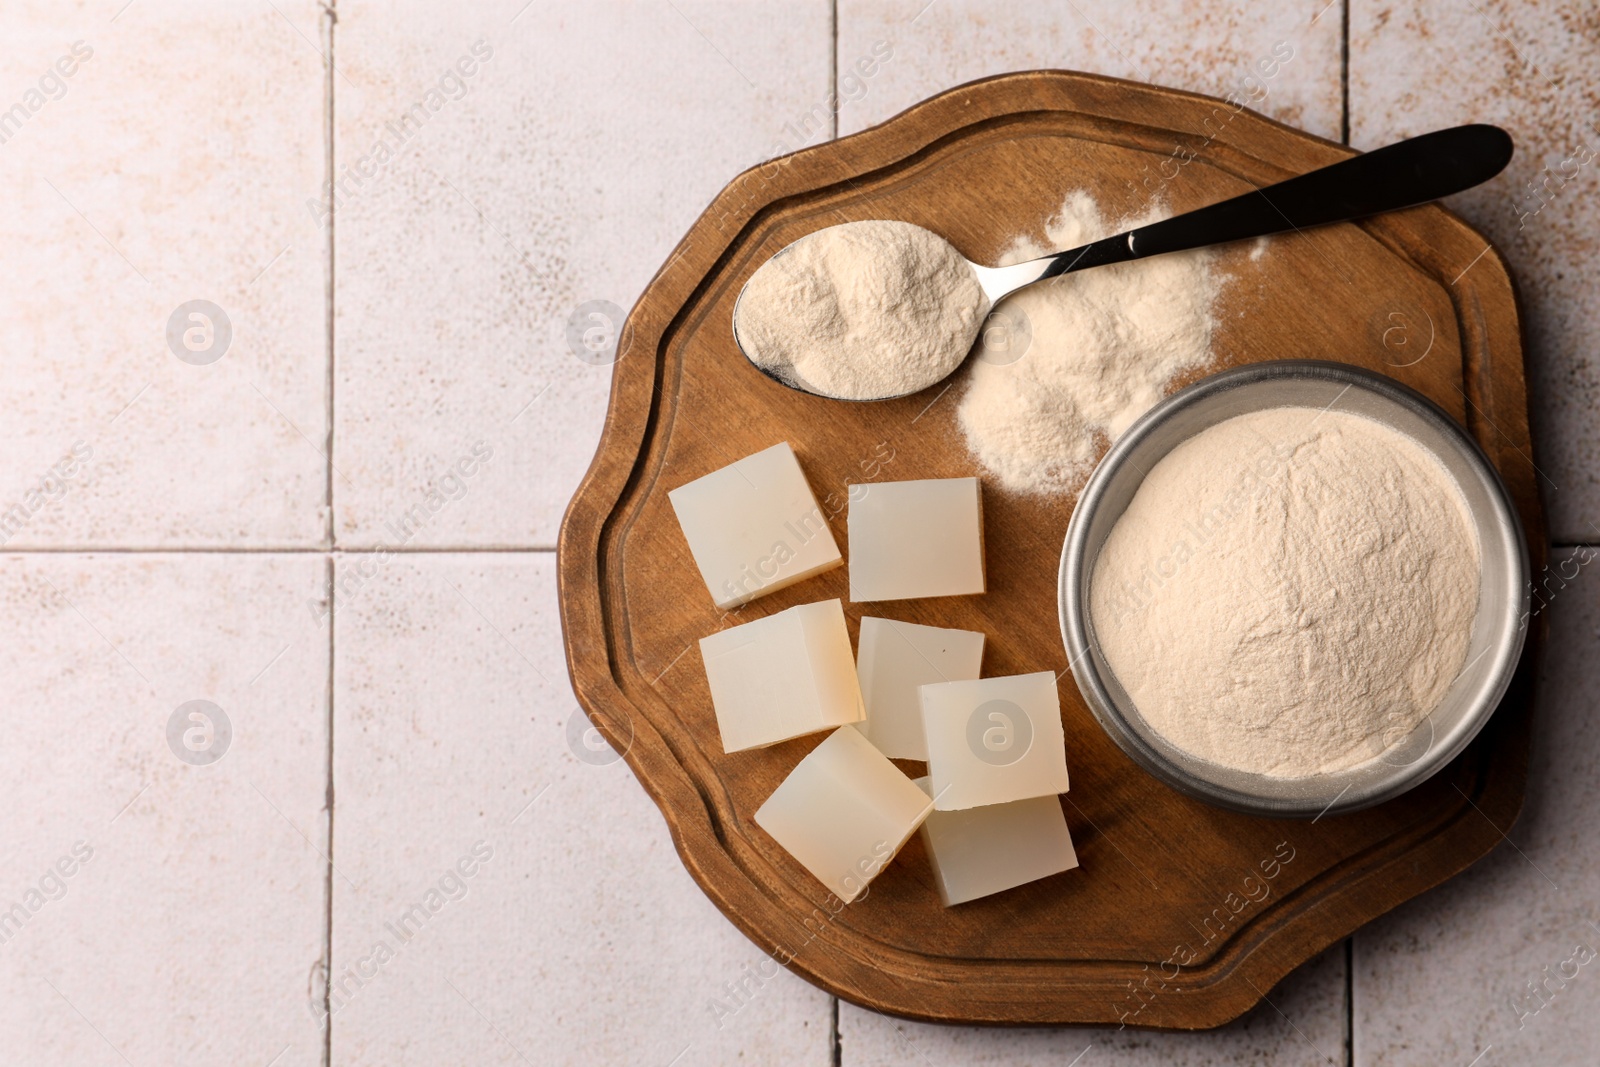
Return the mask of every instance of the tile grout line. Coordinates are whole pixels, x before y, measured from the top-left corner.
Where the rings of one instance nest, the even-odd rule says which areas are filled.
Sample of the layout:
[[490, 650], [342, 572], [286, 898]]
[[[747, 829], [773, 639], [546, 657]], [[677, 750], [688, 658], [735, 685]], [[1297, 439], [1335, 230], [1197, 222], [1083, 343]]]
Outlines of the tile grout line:
[[1341, 104], [1341, 143], [1349, 147], [1351, 128], [1350, 112], [1349, 73], [1350, 43], [1350, 5], [1353, 0], [1343, 0], [1341, 15], [1340, 82]]
[[831, 139], [837, 140], [839, 136], [839, 118], [840, 108], [837, 94], [838, 86], [838, 43], [839, 31], [838, 0], [830, 0], [830, 35], [829, 94], [831, 118]]
[[332, 1038], [331, 983], [333, 968], [335, 809], [334, 717], [335, 659], [335, 595], [337, 533], [334, 502], [335, 358], [335, 310], [336, 222], [335, 201], [336, 130], [334, 37], [337, 20], [336, 0], [321, 0], [323, 31], [325, 35], [324, 135], [326, 194], [329, 207], [325, 267], [325, 349], [326, 361], [325, 394], [325, 515], [324, 538], [328, 551], [323, 554], [328, 614], [328, 629], [325, 700], [326, 766], [324, 807], [326, 814], [326, 865], [324, 873], [324, 955], [322, 1067], [332, 1067]]
[[[333, 546], [335, 547], [294, 545], [264, 546], [40, 546], [0, 550], [0, 556], [58, 555], [170, 555], [209, 554], [320, 555], [332, 557], [373, 554], [382, 551], [397, 555], [488, 554], [511, 554], [556, 553], [556, 546], [477, 545], [407, 546], [363, 545]], [[1554, 545], [1555, 548], [1585, 546]]]
[[1355, 1053], [1354, 1009], [1353, 1001], [1354, 983], [1354, 943], [1355, 935], [1351, 934], [1344, 941], [1345, 972], [1345, 1027], [1346, 1031], [1345, 1050], [1345, 1067], [1354, 1067]]
[[334, 476], [335, 390], [335, 286], [337, 213], [334, 208], [336, 155], [335, 126], [334, 32], [337, 20], [336, 0], [323, 0], [323, 22], [326, 38], [325, 53], [327, 66], [325, 73], [324, 138], [327, 201], [328, 205], [325, 271], [325, 407], [326, 433], [323, 452], [326, 463], [324, 498], [327, 511], [324, 536], [327, 544], [337, 547], [334, 501], [335, 483]]
[[327, 861], [324, 875], [325, 895], [324, 951], [325, 967], [322, 1007], [324, 1018], [322, 1067], [331, 1067], [332, 1036], [331, 979], [333, 968], [333, 947], [334, 849], [334, 802], [335, 798], [334, 749], [335, 628], [335, 561], [330, 555], [324, 564], [328, 603], [327, 681], [325, 695], [326, 712], [325, 727], [327, 739], [325, 756], [327, 768], [325, 787], [325, 802], [327, 837], [326, 847]]

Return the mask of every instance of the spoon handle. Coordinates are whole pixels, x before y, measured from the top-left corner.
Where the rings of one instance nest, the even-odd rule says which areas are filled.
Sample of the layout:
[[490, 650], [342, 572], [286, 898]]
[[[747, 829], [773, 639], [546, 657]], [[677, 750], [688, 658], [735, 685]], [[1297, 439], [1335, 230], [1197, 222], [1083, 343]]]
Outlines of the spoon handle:
[[1513, 154], [1513, 142], [1507, 131], [1491, 125], [1473, 123], [1410, 138], [1221, 202], [1054, 255], [1039, 278], [1047, 278], [1081, 269], [1360, 218], [1425, 203], [1476, 186], [1501, 172]]

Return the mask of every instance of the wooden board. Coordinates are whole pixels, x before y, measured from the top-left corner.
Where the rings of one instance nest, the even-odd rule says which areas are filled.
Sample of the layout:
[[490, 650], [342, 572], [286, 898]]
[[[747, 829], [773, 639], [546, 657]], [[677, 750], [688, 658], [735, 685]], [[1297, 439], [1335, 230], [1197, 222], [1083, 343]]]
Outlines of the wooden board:
[[[623, 330], [604, 438], [565, 519], [558, 552], [568, 662], [578, 698], [661, 808], [685, 866], [716, 905], [757, 944], [824, 989], [869, 1008], [910, 1018], [977, 1023], [1215, 1027], [1250, 1008], [1288, 972], [1373, 918], [1465, 868], [1500, 842], [1521, 808], [1529, 742], [1532, 666], [1541, 640], [1533, 634], [1513, 690], [1478, 740], [1443, 773], [1399, 799], [1360, 813], [1309, 821], [1277, 821], [1229, 813], [1176, 794], [1133, 765], [1094, 723], [1069, 676], [1060, 682], [1072, 791], [1062, 799], [1082, 869], [952, 909], [940, 907], [920, 840], [914, 839], [860, 901], [843, 907], [754, 824], [751, 815], [822, 734], [731, 756], [722, 754], [696, 640], [712, 631], [802, 603], [848, 595], [845, 568], [805, 581], [726, 616], [711, 605], [668, 503], [667, 490], [783, 439], [792, 443], [843, 548], [847, 483], [975, 474], [953, 417], [962, 382], [889, 403], [845, 404], [796, 394], [757, 374], [734, 348], [729, 317], [741, 285], [770, 254], [807, 232], [848, 219], [905, 219], [943, 234], [971, 259], [990, 263], [1021, 232], [1036, 236], [1070, 190], [1088, 188], [1112, 214], [1141, 211], [1156, 194], [1176, 213], [1340, 159], [1349, 150], [1210, 98], [1096, 76], [1054, 71], [1006, 75], [954, 89], [871, 129], [743, 173], [718, 196], [645, 291]], [[1273, 239], [1269, 270], [1247, 271], [1249, 247], [1227, 249], [1220, 266], [1238, 273], [1221, 305], [1214, 368], [1283, 357], [1332, 358], [1387, 373], [1429, 395], [1463, 422], [1507, 478], [1541, 567], [1545, 535], [1528, 435], [1519, 318], [1507, 267], [1485, 239], [1445, 210], [1435, 207]], [[1056, 567], [1073, 500], [1012, 496], [985, 483], [988, 595], [868, 605], [870, 614], [987, 632], [986, 675], [1067, 668], [1057, 622]], [[863, 606], [846, 604], [854, 639]]]

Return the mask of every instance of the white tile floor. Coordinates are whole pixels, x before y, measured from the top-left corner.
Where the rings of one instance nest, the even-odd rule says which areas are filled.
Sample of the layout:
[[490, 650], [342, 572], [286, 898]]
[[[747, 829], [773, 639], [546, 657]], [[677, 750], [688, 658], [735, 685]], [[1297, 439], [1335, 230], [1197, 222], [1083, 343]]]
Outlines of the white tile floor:
[[[1262, 106], [1277, 118], [1362, 145], [1474, 117], [1508, 124], [1523, 150], [1509, 174], [1459, 207], [1502, 245], [1524, 287], [1540, 466], [1559, 544], [1600, 542], [1600, 389], [1595, 360], [1596, 165], [1567, 163], [1598, 147], [1592, 21], [1580, 3], [1251, 3], [1234, 12], [1173, 0], [1042, 5], [1011, 0], [563, 3], [340, 0], [336, 19], [313, 0], [9, 0], [0, 15], [0, 182], [11, 196], [0, 222], [1, 509], [24, 508], [2, 543], [0, 670], [14, 741], [0, 753], [0, 908], [24, 901], [25, 920], [0, 923], [0, 1061], [30, 1064], [754, 1063], [841, 1064], [1577, 1063], [1600, 1042], [1600, 978], [1564, 962], [1600, 944], [1594, 886], [1600, 619], [1587, 549], [1557, 548], [1576, 576], [1547, 611], [1551, 636], [1528, 809], [1504, 846], [1470, 873], [1385, 918], [1288, 979], [1265, 1005], [1217, 1035], [994, 1031], [911, 1025], [842, 1005], [784, 973], [741, 1007], [727, 990], [762, 960], [682, 871], [657, 811], [621, 762], [574, 743], [549, 547], [598, 434], [610, 373], [574, 357], [563, 336], [569, 314], [590, 300], [627, 307], [721, 183], [795, 137], [784, 128], [827, 99], [838, 63], [845, 134], [966, 78], [1038, 66], [1077, 67], [1221, 94], [1280, 39], [1297, 50]], [[183, 744], [195, 699], [227, 715], [226, 756], [209, 765]], [[858, 83], [843, 76], [881, 40], [893, 57]], [[330, 134], [339, 210], [326, 218]]]

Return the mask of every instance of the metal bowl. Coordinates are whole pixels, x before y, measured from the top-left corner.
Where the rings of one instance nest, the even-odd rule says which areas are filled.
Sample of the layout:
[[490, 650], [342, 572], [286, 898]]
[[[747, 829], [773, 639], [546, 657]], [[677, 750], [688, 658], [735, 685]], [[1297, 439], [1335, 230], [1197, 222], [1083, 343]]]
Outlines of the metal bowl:
[[[1152, 408], [1116, 441], [1083, 489], [1069, 526], [1060, 565], [1060, 621], [1071, 669], [1089, 708], [1112, 739], [1139, 765], [1179, 791], [1226, 808], [1261, 815], [1300, 818], [1351, 811], [1388, 800], [1426, 780], [1459, 754], [1488, 720], [1510, 682], [1523, 645], [1528, 598], [1528, 565], [1524, 536], [1505, 486], [1482, 452], [1451, 417], [1419, 393], [1388, 378], [1340, 363], [1295, 360], [1261, 363], [1221, 372], [1183, 389]], [[1375, 419], [1411, 437], [1437, 457], [1454, 478], [1466, 500], [1479, 543], [1482, 568], [1478, 608], [1465, 664], [1439, 706], [1413, 731], [1370, 762], [1336, 773], [1300, 778], [1280, 778], [1240, 771], [1196, 758], [1168, 743], [1141, 716], [1101, 653], [1088, 606], [1092, 568], [1103, 543], [1141, 485], [1146, 472], [1181, 442], [1235, 415], [1284, 406], [1335, 408]]]

